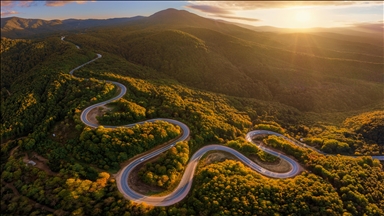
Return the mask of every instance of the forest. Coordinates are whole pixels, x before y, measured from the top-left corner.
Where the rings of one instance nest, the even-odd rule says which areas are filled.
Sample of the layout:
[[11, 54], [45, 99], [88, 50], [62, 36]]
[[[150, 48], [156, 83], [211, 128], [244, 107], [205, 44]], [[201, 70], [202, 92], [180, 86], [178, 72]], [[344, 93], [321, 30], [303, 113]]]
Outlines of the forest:
[[[383, 65], [378, 62], [376, 50], [370, 45], [373, 58], [369, 61], [364, 53], [357, 55], [318, 49], [315, 56], [305, 54], [309, 51], [304, 46], [299, 54], [290, 49], [286, 40], [278, 36], [271, 37], [242, 30], [233, 31], [220, 27], [170, 25], [156, 28], [137, 24], [119, 28], [107, 27], [91, 30], [86, 34], [71, 34], [66, 42], [55, 36], [32, 39], [1, 39], [1, 195], [1, 212], [5, 215], [384, 215], [384, 179], [383, 164], [366, 155], [382, 155], [384, 148], [383, 135], [384, 121], [381, 98], [383, 83], [378, 82]], [[138, 178], [145, 184], [170, 189], [177, 184], [190, 157], [201, 147], [214, 143], [225, 145], [235, 149], [247, 156], [255, 156], [265, 162], [276, 162], [277, 158], [267, 154], [244, 139], [246, 133], [255, 129], [275, 131], [331, 154], [326, 156], [298, 146], [276, 136], [269, 136], [258, 138], [265, 144], [290, 156], [299, 162], [303, 169], [301, 174], [289, 179], [271, 179], [253, 171], [237, 160], [226, 159], [199, 166], [195, 174], [193, 187], [185, 199], [170, 207], [157, 207], [133, 202], [124, 198], [117, 188], [115, 176], [124, 163], [147, 151], [177, 138], [183, 133], [179, 127], [162, 121], [137, 125], [131, 128], [120, 127], [113, 129], [102, 126], [91, 128], [81, 123], [80, 116], [84, 108], [117, 95], [119, 89], [103, 80], [118, 81], [128, 88], [124, 97], [107, 105], [108, 111], [96, 119], [103, 125], [123, 125], [153, 118], [172, 118], [184, 123], [192, 130], [188, 142], [178, 143], [169, 150], [141, 167]], [[96, 57], [99, 52], [103, 57], [75, 72], [75, 76], [68, 75], [70, 70]], [[341, 44], [336, 45], [351, 51], [359, 50], [357, 44]], [[36, 161], [37, 166], [25, 165], [30, 160]], [[278, 47], [272, 45], [275, 40], [284, 46]], [[77, 49], [72, 43], [80, 45], [83, 49]], [[302, 85], [291, 87], [299, 80]]]
[[131, 123], [138, 122], [144, 119], [146, 114], [145, 115], [146, 110], [145, 108], [133, 102], [125, 100], [126, 99], [120, 99], [115, 102], [110, 103], [109, 106], [113, 107], [113, 110], [111, 112], [107, 111], [108, 112], [101, 116], [98, 116], [97, 118], [100, 124], [105, 125], [125, 125]]
[[[301, 111], [327, 112], [334, 111], [349, 111], [368, 105], [377, 104], [381, 98], [382, 92], [381, 73], [383, 69], [382, 54], [376, 53], [377, 47], [369, 45], [376, 54], [367, 62], [364, 54], [352, 56], [347, 53], [356, 51], [356, 47], [345, 44], [338, 45], [345, 53], [339, 52], [337, 57], [318, 47], [322, 56], [313, 55], [305, 52], [294, 52], [284, 46], [279, 38], [274, 40], [276, 45], [264, 37], [259, 36], [254, 40], [239, 38], [220, 32], [220, 29], [210, 29], [194, 27], [183, 28], [171, 26], [175, 29], [131, 27], [123, 28], [110, 28], [107, 35], [103, 30], [71, 35], [68, 39], [80, 44], [84, 47], [117, 55], [130, 62], [150, 68], [167, 77], [174, 79], [187, 86], [233, 96], [252, 98], [267, 101], [274, 101], [297, 108]], [[307, 34], [308, 40], [317, 41], [317, 38]], [[111, 44], [107, 41], [116, 41], [116, 44]], [[327, 89], [326, 95], [322, 89]], [[348, 95], [354, 95], [353, 99]]]
[[165, 153], [162, 154], [156, 161], [147, 163], [146, 162], [145, 167], [142, 167], [139, 172], [139, 178], [144, 182], [150, 185], [155, 185], [167, 189], [174, 185], [178, 179], [182, 176], [184, 169], [189, 159], [189, 147], [187, 142], [179, 142], [173, 147]]

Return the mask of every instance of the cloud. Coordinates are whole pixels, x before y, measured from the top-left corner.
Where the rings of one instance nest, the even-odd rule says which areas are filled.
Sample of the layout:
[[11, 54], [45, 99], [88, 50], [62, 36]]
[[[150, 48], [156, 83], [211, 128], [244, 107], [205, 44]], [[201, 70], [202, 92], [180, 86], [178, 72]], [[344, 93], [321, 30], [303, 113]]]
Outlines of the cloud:
[[[192, 0], [191, 5], [187, 6], [192, 9], [203, 10], [198, 8], [211, 7], [217, 10], [221, 10], [229, 12], [233, 10], [249, 10], [260, 9], [281, 8], [297, 7], [312, 6], [337, 6], [360, 5], [365, 5], [382, 4], [382, 1], [217, 1], [209, 2], [211, 1], [193, 2]], [[207, 10], [206, 13], [211, 11]], [[210, 13], [216, 13], [215, 11]]]
[[[27, 7], [36, 6], [39, 0], [27, 0], [25, 1], [1, 1], [1, 16], [8, 16], [14, 14], [18, 14], [18, 12], [14, 10], [12, 10], [16, 7]], [[59, 1], [55, 1], [49, 0], [51, 1], [45, 1], [45, 4], [43, 5], [50, 7], [58, 7], [63, 6], [70, 3], [84, 4], [88, 2], [95, 2], [94, 0], [90, 1], [75, 1], [69, 0]]]
[[217, 15], [216, 17], [224, 18], [229, 19], [234, 19], [246, 21], [254, 21], [252, 22], [256, 21], [260, 21], [262, 20], [253, 18], [241, 17], [229, 16], [221, 15]]
[[52, 7], [58, 7], [63, 6], [69, 3], [73, 3], [70, 1], [46, 1], [45, 4], [45, 6]]
[[[76, 1], [77, 4], [83, 4], [87, 3], [87, 1]], [[92, 2], [94, 2], [93, 0]]]
[[197, 10], [208, 13], [221, 14], [231, 14], [231, 12], [225, 9], [220, 8], [220, 7], [208, 5], [200, 5], [190, 4], [192, 5], [188, 5], [185, 7]]
[[[71, 1], [67, 0], [69, 1], [46, 1], [45, 6], [52, 7], [60, 7], [70, 3], [84, 4], [88, 2], [90, 2], [90, 1]], [[96, 1], [92, 1], [91, 2], [95, 2]]]
[[12, 15], [14, 14], [18, 14], [18, 12], [11, 9], [15, 6], [15, 2], [13, 1], [1, 1], [1, 17], [6, 16]]
[[1, 17], [6, 16], [13, 15], [14, 14], [18, 14], [18, 12], [16, 11], [1, 11]]
[[27, 7], [36, 6], [36, 2], [34, 1], [19, 1], [17, 5], [17, 6], [22, 7]]
[[12, 1], [1, 1], [1, 5], [2, 9], [4, 7], [10, 7], [14, 5], [14, 2]]
[[226, 7], [232, 7], [233, 9], [250, 10], [256, 9], [275, 8], [285, 8], [303, 6], [317, 6], [338, 5], [350, 5], [355, 4], [355, 2], [341, 1], [258, 1], [252, 2], [254, 1], [250, 2], [222, 2], [221, 6]]
[[2, 11], [1, 12], [1, 16], [7, 16], [15, 14], [16, 14], [20, 13], [18, 12], [14, 10], [13, 11], [14, 7], [29, 7], [34, 6], [36, 5], [36, 1], [1, 1], [1, 7]]
[[2, 7], [12, 8], [16, 6], [21, 7], [26, 7], [35, 6], [37, 2], [32, 0], [27, 0], [29, 1], [1, 1], [1, 7], [4, 8]]

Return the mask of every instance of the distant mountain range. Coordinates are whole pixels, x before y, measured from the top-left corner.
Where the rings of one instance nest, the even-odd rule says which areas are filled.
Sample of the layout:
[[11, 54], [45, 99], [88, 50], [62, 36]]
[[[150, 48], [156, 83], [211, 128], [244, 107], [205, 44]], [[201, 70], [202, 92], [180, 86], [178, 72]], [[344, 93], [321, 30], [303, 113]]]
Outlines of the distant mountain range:
[[141, 19], [145, 17], [139, 16], [128, 18], [123, 18], [101, 19], [88, 19], [84, 20], [78, 19], [54, 20], [30, 19], [21, 18], [17, 17], [1, 18], [1, 33], [2, 37], [15, 38], [26, 38], [33, 37], [37, 35], [66, 31], [85, 30], [90, 28], [107, 26], [111, 26], [128, 23], [134, 21]]
[[[383, 46], [381, 34], [376, 31], [364, 32], [356, 28], [355, 32], [349, 30], [350, 36], [339, 32], [322, 32], [330, 29], [322, 29], [310, 32], [298, 32], [270, 27], [251, 27], [218, 20], [204, 18], [183, 10], [167, 9], [156, 13], [148, 17], [140, 17], [99, 20], [54, 20], [50, 21], [13, 18], [2, 19], [2, 36], [15, 38], [42, 37], [52, 34], [58, 42], [60, 34], [66, 34], [66, 41], [74, 43], [87, 50], [99, 53], [106, 57], [97, 62], [102, 63], [107, 57], [113, 59], [114, 68], [107, 65], [107, 69], [122, 68], [112, 72], [117, 74], [135, 65], [152, 71], [144, 75], [155, 79], [171, 79], [190, 87], [228, 95], [282, 103], [302, 111], [343, 111], [356, 109], [382, 101]], [[129, 76], [135, 73], [140, 78], [144, 74], [130, 70]], [[10, 39], [8, 45], [17, 43]], [[52, 37], [46, 37], [41, 40], [47, 40]], [[3, 44], [8, 40], [2, 40]]]
[[[287, 33], [308, 33], [330, 37], [336, 39], [344, 39], [344, 35], [354, 36], [347, 39], [356, 42], [364, 42], [384, 46], [383, 41], [383, 23], [376, 23], [362, 24], [350, 27], [338, 28], [324, 28], [296, 29], [280, 28], [269, 26], [255, 26], [221, 20], [210, 19], [204, 18], [184, 10], [168, 9], [158, 12], [148, 17], [138, 16], [127, 18], [95, 19], [88, 19], [84, 20], [80, 19], [52, 20], [32, 19], [28, 19], [16, 17], [1, 18], [1, 33], [2, 37], [13, 38], [31, 38], [43, 34], [49, 34], [68, 31], [83, 31], [91, 28], [108, 26], [112, 26], [136, 23], [143, 25], [160, 25], [186, 26], [184, 25], [212, 29], [220, 28], [224, 32], [229, 26], [225, 24], [230, 24], [230, 30], [232, 34], [235, 31], [242, 33], [250, 30], [260, 32], [266, 32], [286, 34]], [[242, 28], [234, 28], [233, 25], [235, 25]], [[369, 42], [365, 38], [370, 38]]]
[[[222, 20], [217, 21], [236, 25], [241, 27], [259, 32], [266, 32], [283, 34], [298, 33], [309, 33], [313, 35], [318, 35], [330, 37], [332, 38], [345, 40], [345, 39], [356, 42], [363, 42], [378, 45], [384, 46], [384, 40], [383, 42], [384, 32], [383, 23], [367, 23], [349, 27], [325, 28], [317, 27], [319, 28], [304, 28], [302, 29], [298, 28], [294, 29], [288, 28], [281, 28], [270, 26], [254, 26], [245, 24], [237, 23], [230, 22]], [[353, 36], [346, 39], [344, 35]], [[367, 37], [371, 39], [368, 42], [366, 39]]]
[[[244, 32], [250, 32], [250, 30], [245, 28], [239, 27], [235, 25], [216, 20], [204, 18], [184, 10], [166, 9], [167, 10], [160, 11], [148, 17], [138, 16], [127, 18], [97, 19], [89, 19], [85, 20], [77, 19], [55, 20], [29, 19], [15, 17], [5, 18], [1, 18], [1, 36], [9, 38], [29, 38], [40, 37], [49, 34], [61, 33], [71, 31], [85, 31], [91, 28], [100, 27], [110, 27], [127, 24], [138, 24], [142, 26], [151, 26], [155, 25], [160, 27], [163, 26], [189, 26], [206, 28], [211, 29], [215, 29], [219, 28], [224, 32], [229, 29], [232, 33], [238, 31], [240, 34]], [[229, 28], [227, 24], [231, 24]]]

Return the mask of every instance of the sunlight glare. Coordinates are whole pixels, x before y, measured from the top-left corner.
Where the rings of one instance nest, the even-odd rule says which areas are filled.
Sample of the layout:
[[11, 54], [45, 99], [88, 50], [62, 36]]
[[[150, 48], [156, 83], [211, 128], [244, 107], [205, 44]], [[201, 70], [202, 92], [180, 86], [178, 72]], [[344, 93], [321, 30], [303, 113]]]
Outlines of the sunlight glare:
[[295, 17], [296, 21], [303, 23], [306, 23], [310, 21], [311, 19], [311, 14], [307, 11], [301, 11], [297, 12]]

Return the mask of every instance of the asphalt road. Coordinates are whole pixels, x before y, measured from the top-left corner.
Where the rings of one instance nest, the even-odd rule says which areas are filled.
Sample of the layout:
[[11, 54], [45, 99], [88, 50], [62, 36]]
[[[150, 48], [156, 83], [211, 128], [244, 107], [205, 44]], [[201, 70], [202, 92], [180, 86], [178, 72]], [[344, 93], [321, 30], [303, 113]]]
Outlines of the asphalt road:
[[[190, 159], [180, 182], [176, 189], [168, 195], [162, 196], [148, 196], [138, 193], [131, 189], [128, 183], [128, 178], [131, 172], [135, 167], [149, 159], [157, 156], [173, 147], [178, 142], [187, 140], [190, 134], [188, 126], [181, 122], [173, 119], [158, 118], [122, 126], [104, 126], [105, 128], [128, 127], [132, 127], [138, 124], [142, 124], [146, 122], [165, 121], [178, 126], [182, 129], [182, 135], [172, 142], [154, 151], [149, 151], [141, 157], [136, 158], [123, 168], [120, 171], [116, 178], [119, 191], [128, 199], [139, 203], [143, 202], [155, 206], [168, 206], [177, 203], [187, 196], [191, 187], [195, 170], [201, 157], [208, 152], [214, 150], [224, 151], [234, 155], [245, 164], [254, 170], [265, 176], [275, 178], [286, 178], [293, 177], [300, 173], [299, 165], [296, 161], [289, 157], [273, 150], [265, 146], [261, 146], [254, 142], [252, 137], [263, 134], [275, 135], [283, 138], [303, 148], [308, 148], [325, 155], [327, 155], [317, 149], [287, 137], [275, 132], [264, 130], [258, 130], [250, 131], [246, 136], [246, 140], [256, 145], [262, 150], [279, 158], [288, 162], [291, 166], [291, 170], [285, 173], [278, 173], [267, 170], [255, 163], [239, 152], [231, 148], [221, 145], [214, 144], [205, 146], [197, 151]], [[93, 109], [116, 100], [124, 96], [127, 89], [123, 84], [112, 81], [105, 81], [120, 87], [121, 91], [117, 96], [106, 101], [95, 104], [88, 107], [82, 112], [81, 117], [82, 122], [86, 125], [95, 128], [99, 126], [90, 122], [87, 117], [89, 112]], [[77, 67], [70, 71], [71, 76], [75, 70], [76, 70], [102, 57], [102, 54], [97, 54], [96, 58]], [[384, 160], [384, 156], [373, 156], [374, 159]], [[64, 40], [65, 36], [60, 39]]]

